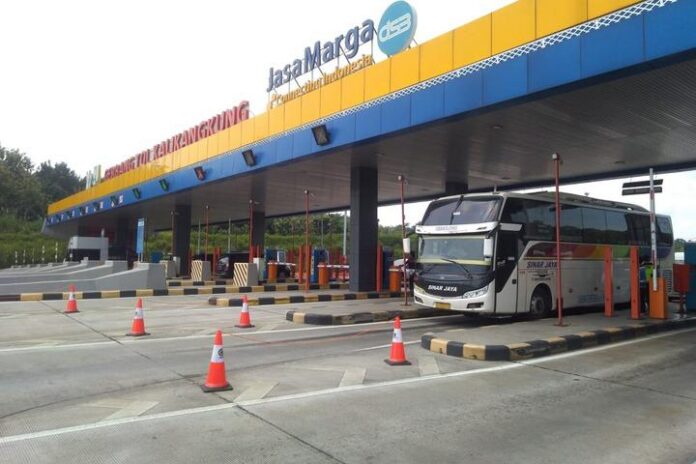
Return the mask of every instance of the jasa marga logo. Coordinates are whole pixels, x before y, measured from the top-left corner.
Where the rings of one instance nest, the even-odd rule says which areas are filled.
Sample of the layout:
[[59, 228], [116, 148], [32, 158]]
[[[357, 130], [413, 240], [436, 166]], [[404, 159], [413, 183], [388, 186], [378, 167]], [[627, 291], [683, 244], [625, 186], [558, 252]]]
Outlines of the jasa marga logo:
[[398, 1], [391, 4], [385, 11], [382, 16], [377, 30], [378, 44], [381, 51], [389, 56], [396, 54], [406, 49], [412, 41], [415, 34], [417, 19], [416, 11], [410, 4], [405, 1]]

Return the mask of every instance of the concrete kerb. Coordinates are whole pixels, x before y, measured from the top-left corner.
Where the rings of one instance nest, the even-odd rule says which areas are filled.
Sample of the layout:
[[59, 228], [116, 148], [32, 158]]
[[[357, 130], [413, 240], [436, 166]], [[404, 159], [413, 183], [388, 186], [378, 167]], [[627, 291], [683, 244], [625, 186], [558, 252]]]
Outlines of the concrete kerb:
[[398, 316], [402, 319], [411, 319], [447, 315], [457, 315], [457, 313], [429, 308], [416, 307], [408, 309], [368, 312], [361, 312], [333, 315], [334, 314], [306, 313], [295, 311], [288, 311], [286, 314], [286, 320], [296, 323], [315, 325], [344, 325], [377, 322], [383, 322], [391, 320]]
[[[355, 293], [347, 292], [349, 293], [327, 294], [319, 294], [295, 295], [280, 297], [270, 297], [248, 298], [248, 305], [252, 306], [282, 304], [297, 304], [323, 302], [357, 300], [401, 297], [401, 292], [359, 292]], [[242, 307], [242, 298], [227, 298], [211, 297], [208, 301], [210, 305], [226, 307]]]
[[[178, 287], [163, 289], [112, 290], [94, 291], [75, 291], [74, 295], [77, 300], [116, 298], [170, 296], [189, 296], [232, 293], [245, 293], [301, 290], [305, 287], [295, 284], [267, 284], [250, 287], [226, 286], [204, 287]], [[45, 292], [43, 293], [27, 293], [4, 295], [0, 295], [0, 302], [67, 300], [70, 292]], [[310, 290], [344, 290], [348, 288], [348, 284], [340, 283], [333, 283], [328, 285], [322, 285], [314, 284], [310, 285]]]
[[499, 345], [492, 345], [472, 344], [439, 338], [432, 334], [424, 334], [421, 339], [421, 346], [427, 350], [441, 354], [469, 359], [489, 361], [515, 361], [541, 357], [549, 355], [623, 341], [666, 331], [675, 330], [696, 326], [696, 316], [684, 318], [645, 322], [619, 327], [612, 327], [552, 337], [547, 339], [540, 339], [523, 342]]

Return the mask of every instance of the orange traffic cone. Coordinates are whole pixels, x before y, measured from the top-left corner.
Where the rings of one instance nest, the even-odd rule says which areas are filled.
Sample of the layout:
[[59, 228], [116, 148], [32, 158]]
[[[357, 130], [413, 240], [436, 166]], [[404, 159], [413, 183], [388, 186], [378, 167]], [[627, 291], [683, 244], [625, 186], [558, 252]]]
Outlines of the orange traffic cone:
[[232, 390], [231, 385], [227, 382], [224, 362], [223, 349], [222, 333], [219, 329], [215, 335], [213, 349], [206, 381], [201, 387], [204, 392], [211, 392], [227, 390]]
[[75, 287], [76, 286], [72, 285], [69, 288], [69, 294], [66, 309], [63, 313], [67, 314], [79, 312], [77, 306], [77, 304], [74, 293], [75, 291]]
[[394, 325], [390, 358], [385, 360], [386, 363], [393, 366], [396, 365], [410, 365], [411, 363], [406, 360], [401, 328], [400, 318], [398, 315], [394, 321]]
[[149, 333], [145, 332], [145, 328], [143, 315], [142, 298], [138, 298], [137, 302], [134, 316], [130, 333], [125, 335], [132, 336], [141, 336], [150, 335]]
[[250, 316], [248, 308], [248, 299], [247, 295], [243, 295], [242, 300], [242, 310], [240, 316], [239, 324], [235, 325], [235, 327], [242, 328], [251, 328], [255, 326], [251, 324]]

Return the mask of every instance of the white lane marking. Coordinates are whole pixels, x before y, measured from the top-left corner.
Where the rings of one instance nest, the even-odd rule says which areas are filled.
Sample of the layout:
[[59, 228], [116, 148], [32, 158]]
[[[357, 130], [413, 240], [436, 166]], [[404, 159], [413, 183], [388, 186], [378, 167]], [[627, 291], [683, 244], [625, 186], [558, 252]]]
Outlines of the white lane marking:
[[[354, 352], [358, 352], [369, 351], [373, 350], [390, 348], [392, 344], [386, 344], [382, 345], [363, 348], [352, 351]], [[403, 342], [404, 345], [407, 345], [418, 344], [422, 342], [419, 340], [415, 340], [413, 341]]]
[[421, 377], [417, 377], [366, 384], [347, 386], [247, 401], [195, 408], [185, 409], [136, 417], [118, 419], [36, 432], [4, 437], [0, 437], [0, 445], [39, 438], [59, 436], [63, 434], [86, 431], [113, 426], [164, 419], [229, 409], [239, 406], [252, 406], [317, 397], [326, 395], [394, 386], [481, 374], [515, 369], [540, 362], [549, 361], [601, 351], [689, 332], [696, 331], [695, 327], [636, 339], [623, 342], [546, 357], [535, 360], [507, 364], [477, 369]]
[[[348, 325], [304, 327], [292, 329], [270, 330], [261, 330], [248, 332], [244, 332], [245, 335], [262, 335], [288, 333], [321, 330], [330, 330], [353, 329], [359, 332], [360, 327], [382, 324], [392, 324], [391, 321], [378, 322]], [[0, 349], [0, 353], [18, 351], [43, 350], [89, 347], [101, 345], [117, 344], [111, 340], [110, 341], [96, 342], [72, 344], [50, 346], [38, 345]], [[120, 338], [117, 341], [122, 344], [143, 344], [155, 342], [202, 339], [211, 337], [214, 333], [203, 334], [199, 332], [199, 334], [174, 337], [150, 338], [146, 339]], [[448, 318], [453, 316], [435, 316], [431, 317], [401, 321], [405, 324], [426, 320], [436, 320], [442, 318]], [[388, 347], [391, 345], [381, 345], [379, 346], [362, 349], [356, 351], [365, 351]], [[226, 337], [241, 335], [243, 332], [233, 332], [222, 334]], [[404, 343], [406, 344], [421, 343], [418, 341]], [[211, 329], [205, 329], [206, 332]]]
[[264, 324], [259, 332], [262, 330], [264, 332], [273, 332], [275, 328], [285, 324], [276, 323], [272, 323], [270, 324]]
[[106, 399], [96, 402], [87, 404], [87, 406], [114, 409], [118, 409], [118, 410], [104, 419], [105, 420], [111, 420], [139, 416], [156, 406], [160, 403], [156, 401], [128, 400], [120, 399]]
[[339, 387], [343, 387], [351, 385], [359, 385], [363, 384], [366, 374], [366, 368], [349, 368], [344, 371], [343, 376], [339, 384]]
[[[359, 332], [361, 327], [382, 324], [392, 324], [391, 320], [390, 321], [377, 322], [349, 325], [305, 327], [291, 329], [269, 330], [262, 330], [247, 332], [243, 332], [245, 335], [261, 335], [300, 332], [320, 330], [335, 330], [352, 329]], [[0, 353], [5, 352], [37, 350], [44, 350], [89, 347], [100, 345], [114, 344], [117, 342], [109, 341], [102, 342], [93, 342], [87, 343], [46, 346], [41, 345], [0, 349]], [[119, 343], [124, 344], [132, 344], [130, 343], [144, 344], [156, 342], [203, 339], [211, 337], [213, 333], [206, 334], [200, 334], [175, 337], [150, 338], [146, 339], [119, 338]], [[407, 320], [402, 321], [402, 324], [408, 325], [415, 322], [427, 320], [435, 320], [443, 318], [449, 318], [453, 316], [434, 316], [431, 317]], [[222, 334], [226, 337], [241, 335], [242, 332], [229, 332]], [[368, 348], [368, 350], [382, 348], [384, 346]]]
[[418, 365], [419, 371], [421, 376], [427, 376], [436, 375], [440, 374], [440, 369], [437, 360], [434, 356], [418, 356]]
[[112, 345], [117, 345], [117, 343], [113, 341], [101, 341], [99, 342], [94, 342], [73, 344], [55, 345], [47, 345], [43, 344], [21, 347], [6, 348], [0, 349], [0, 353], [10, 352], [25, 351], [50, 351], [58, 349], [80, 348], [87, 347], [101, 346]]
[[246, 389], [239, 395], [236, 397], [235, 401], [236, 403], [253, 400], [258, 400], [264, 398], [277, 384], [277, 382], [267, 382], [259, 381], [261, 382], [256, 382]]

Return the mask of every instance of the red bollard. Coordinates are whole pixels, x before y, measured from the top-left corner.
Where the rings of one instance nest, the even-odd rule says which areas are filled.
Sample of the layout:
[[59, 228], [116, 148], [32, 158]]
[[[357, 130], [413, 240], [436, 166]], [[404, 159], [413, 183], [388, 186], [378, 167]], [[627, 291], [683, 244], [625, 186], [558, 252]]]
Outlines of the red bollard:
[[633, 245], [630, 249], [630, 294], [631, 306], [630, 315], [631, 319], [636, 320], [641, 319], [640, 310], [641, 301], [640, 294], [639, 269], [638, 248]]
[[614, 317], [613, 279], [613, 258], [612, 247], [608, 246], [604, 248], [604, 298], [605, 308], [604, 315], [607, 317]]
[[382, 280], [383, 270], [382, 271], [383, 259], [383, 252], [381, 244], [378, 244], [377, 249], [376, 275], [376, 291], [381, 293], [383, 281]]
[[301, 246], [299, 250], [298, 265], [298, 283], [301, 284], [303, 283], [303, 251]]

